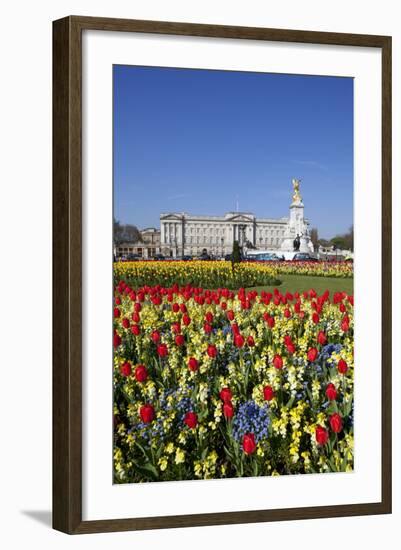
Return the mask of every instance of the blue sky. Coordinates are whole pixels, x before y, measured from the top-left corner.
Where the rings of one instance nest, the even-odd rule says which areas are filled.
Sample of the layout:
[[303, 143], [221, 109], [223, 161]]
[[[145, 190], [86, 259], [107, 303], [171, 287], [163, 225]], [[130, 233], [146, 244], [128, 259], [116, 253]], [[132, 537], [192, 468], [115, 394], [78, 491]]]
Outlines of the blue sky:
[[141, 228], [159, 225], [160, 212], [185, 211], [194, 214], [222, 215], [227, 212], [236, 210], [238, 200], [240, 211], [250, 211], [260, 217], [280, 217], [288, 215], [292, 189], [291, 180], [295, 177], [301, 179], [301, 192], [311, 227], [318, 227], [320, 237], [328, 238], [346, 231], [353, 222], [353, 79], [347, 78], [123, 66], [114, 66], [114, 215], [120, 222], [134, 224]]

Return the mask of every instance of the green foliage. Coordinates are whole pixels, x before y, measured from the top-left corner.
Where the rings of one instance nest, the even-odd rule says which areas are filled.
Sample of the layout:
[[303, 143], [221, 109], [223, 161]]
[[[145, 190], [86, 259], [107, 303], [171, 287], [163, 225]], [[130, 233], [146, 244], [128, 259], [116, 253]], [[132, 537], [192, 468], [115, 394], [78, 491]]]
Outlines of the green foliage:
[[122, 244], [124, 242], [130, 242], [135, 243], [141, 241], [141, 235], [138, 229], [135, 225], [127, 224], [121, 224], [118, 220], [114, 219], [113, 222], [113, 239], [115, 244], [118, 245]]
[[239, 243], [236, 239], [233, 244], [233, 248], [232, 257], [231, 262], [232, 260], [232, 270], [234, 271], [237, 264], [241, 263], [241, 250], [239, 244]]

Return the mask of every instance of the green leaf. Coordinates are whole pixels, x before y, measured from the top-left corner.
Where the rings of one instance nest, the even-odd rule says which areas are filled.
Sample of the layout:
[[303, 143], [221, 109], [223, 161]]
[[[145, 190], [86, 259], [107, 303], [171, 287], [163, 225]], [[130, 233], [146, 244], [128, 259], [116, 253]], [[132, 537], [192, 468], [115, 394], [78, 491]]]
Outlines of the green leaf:
[[313, 403], [314, 402], [311, 391], [310, 391], [309, 387], [306, 387], [307, 394], [310, 401], [310, 403]]
[[136, 470], [143, 475], [149, 477], [149, 475], [152, 479], [157, 480], [159, 477], [158, 471], [156, 469], [154, 465], [149, 462], [146, 463], [142, 465], [135, 465]]
[[328, 462], [332, 471], [335, 472], [337, 471], [337, 469], [334, 463], [332, 458], [328, 458]]
[[335, 401], [331, 401], [328, 407], [327, 408], [327, 414], [332, 414], [338, 412], [338, 410], [337, 403]]
[[349, 416], [350, 413], [352, 408], [352, 399], [345, 404], [344, 403], [343, 414], [345, 417]]
[[228, 449], [225, 445], [224, 448], [224, 449], [228, 457], [232, 460], [234, 460], [234, 456], [233, 455]]
[[344, 472], [346, 471], [347, 462], [347, 458], [348, 457], [344, 456], [341, 464], [341, 471]]
[[150, 460], [151, 456], [149, 450], [148, 452], [144, 449], [142, 445], [140, 445], [138, 441], [135, 441], [135, 443], [140, 450], [143, 454], [146, 459], [150, 462]]
[[295, 400], [296, 395], [292, 395], [287, 403], [286, 407], [290, 409], [292, 406]]

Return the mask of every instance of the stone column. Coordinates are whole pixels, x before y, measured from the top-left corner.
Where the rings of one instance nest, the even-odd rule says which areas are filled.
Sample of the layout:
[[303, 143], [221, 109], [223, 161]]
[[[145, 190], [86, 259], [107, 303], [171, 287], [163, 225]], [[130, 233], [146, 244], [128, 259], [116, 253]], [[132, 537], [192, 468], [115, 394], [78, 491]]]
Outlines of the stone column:
[[161, 245], [165, 244], [166, 240], [165, 224], [166, 223], [162, 221], [161, 224]]

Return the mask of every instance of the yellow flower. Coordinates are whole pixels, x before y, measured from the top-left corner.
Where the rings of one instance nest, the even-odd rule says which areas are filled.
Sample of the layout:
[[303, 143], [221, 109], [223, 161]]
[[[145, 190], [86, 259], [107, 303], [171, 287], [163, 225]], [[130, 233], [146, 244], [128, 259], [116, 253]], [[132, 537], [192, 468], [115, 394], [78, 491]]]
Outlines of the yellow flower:
[[167, 469], [168, 463], [168, 458], [164, 456], [159, 459], [158, 463], [161, 471], [165, 471]]
[[177, 465], [185, 462], [185, 452], [181, 448], [177, 448], [175, 456], [175, 462]]
[[198, 461], [197, 460], [194, 464], [194, 472], [196, 477], [202, 477], [203, 471], [202, 464]]
[[174, 444], [171, 442], [170, 442], [166, 445], [165, 452], [168, 454], [172, 454], [174, 451]]

